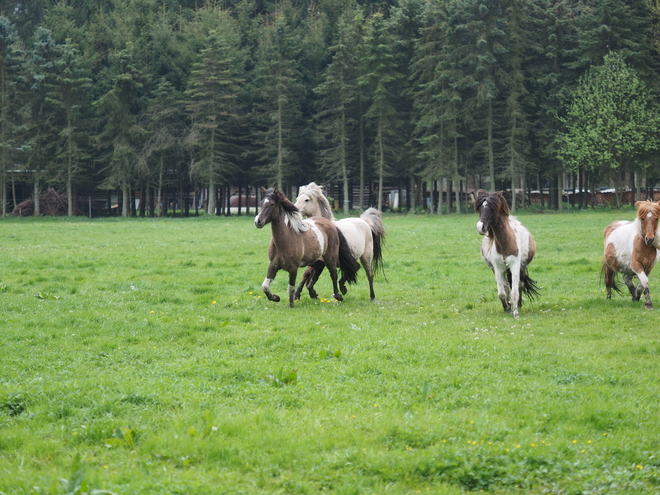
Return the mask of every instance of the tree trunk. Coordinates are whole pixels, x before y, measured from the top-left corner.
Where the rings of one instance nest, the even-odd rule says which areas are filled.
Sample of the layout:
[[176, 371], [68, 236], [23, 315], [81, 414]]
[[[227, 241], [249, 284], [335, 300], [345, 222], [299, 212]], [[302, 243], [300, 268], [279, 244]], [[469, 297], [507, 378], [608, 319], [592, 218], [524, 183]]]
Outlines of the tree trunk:
[[36, 217], [40, 216], [40, 189], [39, 178], [35, 176], [34, 185], [34, 192], [33, 190], [34, 198], [34, 216]]
[[490, 191], [494, 191], [495, 185], [495, 168], [494, 164], [493, 135], [493, 115], [492, 102], [490, 99], [488, 102], [488, 119], [487, 123], [488, 139], [488, 159], [489, 165], [490, 187]]

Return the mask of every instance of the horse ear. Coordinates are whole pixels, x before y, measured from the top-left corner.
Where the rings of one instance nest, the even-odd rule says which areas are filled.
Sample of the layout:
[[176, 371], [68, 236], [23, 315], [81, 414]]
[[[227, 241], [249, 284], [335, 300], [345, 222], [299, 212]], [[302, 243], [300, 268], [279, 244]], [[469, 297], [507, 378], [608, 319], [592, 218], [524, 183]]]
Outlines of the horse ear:
[[266, 194], [267, 193], [267, 189], [262, 186], [261, 189], [262, 194]]

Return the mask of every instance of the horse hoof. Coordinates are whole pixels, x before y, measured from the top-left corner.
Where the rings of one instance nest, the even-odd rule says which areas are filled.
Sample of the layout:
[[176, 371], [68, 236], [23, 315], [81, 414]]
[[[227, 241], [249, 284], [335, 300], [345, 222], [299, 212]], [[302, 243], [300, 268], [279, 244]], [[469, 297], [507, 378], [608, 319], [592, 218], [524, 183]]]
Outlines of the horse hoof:
[[339, 294], [335, 294], [334, 297], [337, 301], [343, 301], [343, 296]]
[[280, 297], [277, 295], [272, 295], [271, 300], [271, 301], [276, 302], [280, 302]]
[[316, 291], [309, 291], [309, 294], [310, 298], [314, 299], [318, 299], [318, 295]]
[[645, 309], [648, 310], [652, 310], [654, 309], [652, 304], [645, 304]]
[[299, 293], [295, 293], [294, 296], [294, 301], [300, 301], [301, 294]]
[[347, 287], [345, 285], [341, 285], [340, 288], [341, 293], [344, 295], [348, 294], [347, 293]]

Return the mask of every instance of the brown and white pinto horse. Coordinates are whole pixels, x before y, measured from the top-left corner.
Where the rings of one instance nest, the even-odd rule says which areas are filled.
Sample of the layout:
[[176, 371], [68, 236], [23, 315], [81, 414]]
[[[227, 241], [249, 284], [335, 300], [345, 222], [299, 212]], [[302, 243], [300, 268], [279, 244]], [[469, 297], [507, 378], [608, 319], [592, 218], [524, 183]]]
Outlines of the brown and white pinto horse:
[[326, 265], [332, 279], [334, 296], [340, 302], [343, 298], [338, 289], [337, 274], [338, 265], [343, 270], [350, 270], [355, 264], [345, 239], [332, 222], [321, 217], [315, 217], [305, 220], [295, 206], [276, 188], [262, 189], [263, 199], [261, 203], [261, 209], [254, 221], [257, 228], [263, 228], [266, 224], [271, 223], [272, 236], [268, 251], [270, 261], [265, 279], [262, 285], [263, 290], [269, 300], [279, 302], [281, 298], [270, 291], [270, 286], [279, 270], [286, 270], [289, 274], [288, 292], [289, 296], [289, 306], [293, 308], [296, 279], [299, 267], [310, 266], [319, 271]]
[[482, 258], [495, 274], [499, 297], [506, 313], [512, 312], [515, 318], [519, 316], [518, 311], [522, 304], [522, 293], [526, 294], [530, 299], [534, 299], [538, 294], [538, 288], [527, 272], [527, 267], [534, 257], [536, 249], [534, 238], [523, 224], [510, 215], [510, 211], [507, 201], [502, 192], [491, 193], [479, 189], [475, 203], [475, 209], [480, 216], [476, 226], [477, 232], [484, 237], [481, 248]]
[[[381, 217], [381, 212], [374, 208], [369, 208], [361, 214], [359, 218], [351, 217], [335, 221], [331, 206], [323, 191], [323, 187], [313, 182], [299, 188], [299, 193], [295, 205], [303, 215], [310, 217], [315, 216], [321, 216], [334, 222], [337, 227], [346, 239], [355, 260], [359, 260], [364, 268], [369, 285], [371, 302], [376, 298], [373, 285], [375, 273], [383, 272], [382, 248], [384, 243], [385, 231]], [[356, 282], [343, 275], [339, 282], [340, 289], [344, 295], [347, 290], [345, 284]], [[302, 289], [302, 285], [307, 282], [308, 275], [307, 271], [303, 277], [303, 281], [297, 291], [298, 297]], [[313, 287], [316, 280], [311, 281], [306, 284]], [[315, 273], [317, 279], [320, 273]]]
[[[622, 273], [624, 280], [632, 296], [632, 301], [638, 301], [643, 293], [645, 297], [645, 309], [652, 310], [653, 306], [650, 296], [648, 276], [659, 259], [660, 252], [653, 244], [658, 242], [656, 235], [660, 213], [660, 204], [649, 201], [637, 201], [637, 215], [634, 221], [616, 221], [610, 224], [604, 231], [604, 254], [602, 271], [607, 291], [607, 299], [611, 298], [612, 289], [620, 293], [616, 283], [616, 273]], [[634, 275], [638, 278], [637, 288], [633, 282]]]

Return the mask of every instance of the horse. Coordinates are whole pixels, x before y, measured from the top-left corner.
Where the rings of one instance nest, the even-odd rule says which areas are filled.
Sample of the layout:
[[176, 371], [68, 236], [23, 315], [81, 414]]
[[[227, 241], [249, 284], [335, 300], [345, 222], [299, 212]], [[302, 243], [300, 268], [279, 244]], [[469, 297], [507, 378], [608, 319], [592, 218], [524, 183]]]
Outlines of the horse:
[[515, 218], [511, 216], [508, 203], [502, 191], [490, 193], [479, 189], [474, 205], [476, 211], [480, 216], [479, 220], [476, 225], [477, 232], [484, 237], [481, 247], [481, 254], [485, 263], [495, 274], [499, 298], [506, 313], [512, 313], [515, 318], [519, 317], [519, 309], [522, 305], [522, 295], [525, 294], [530, 300], [534, 300], [539, 294], [536, 282], [529, 277], [527, 267], [534, 257], [536, 250], [535, 240], [527, 228]]
[[279, 302], [281, 297], [271, 292], [270, 286], [279, 270], [286, 270], [289, 275], [289, 307], [293, 308], [296, 279], [298, 268], [310, 266], [315, 271], [321, 271], [326, 265], [333, 283], [334, 297], [341, 302], [344, 297], [339, 293], [337, 277], [337, 265], [347, 277], [355, 276], [356, 269], [346, 240], [332, 222], [321, 217], [314, 217], [304, 220], [301, 214], [291, 201], [277, 188], [262, 189], [263, 197], [260, 210], [254, 220], [255, 226], [260, 229], [270, 222], [272, 235], [268, 251], [269, 263], [266, 277], [261, 287], [270, 301]]
[[[660, 252], [656, 247], [660, 242], [656, 233], [658, 229], [658, 220], [660, 216], [660, 204], [649, 201], [637, 201], [637, 214], [634, 221], [614, 221], [604, 229], [604, 251], [602, 273], [607, 291], [607, 299], [611, 299], [612, 288], [620, 294], [616, 281], [616, 273], [622, 273], [625, 282], [632, 296], [632, 301], [638, 301], [643, 293], [645, 297], [645, 310], [652, 310], [653, 306], [650, 295], [648, 276], [660, 257]], [[633, 279], [635, 275], [638, 279], [638, 285], [634, 286]]]
[[[384, 243], [385, 230], [381, 218], [381, 212], [374, 208], [369, 208], [363, 212], [359, 218], [353, 217], [335, 221], [331, 206], [323, 191], [323, 187], [313, 182], [299, 188], [299, 193], [295, 205], [303, 215], [310, 217], [315, 216], [323, 217], [334, 222], [347, 241], [354, 259], [359, 260], [364, 268], [369, 284], [371, 302], [375, 299], [373, 284], [375, 273], [383, 272], [382, 257], [382, 250]], [[321, 272], [316, 272], [313, 279], [308, 282], [308, 274], [303, 275], [303, 281], [297, 291], [298, 298], [304, 283], [313, 286]], [[351, 283], [355, 282], [343, 276], [339, 282], [341, 293], [346, 294], [346, 282]]]

